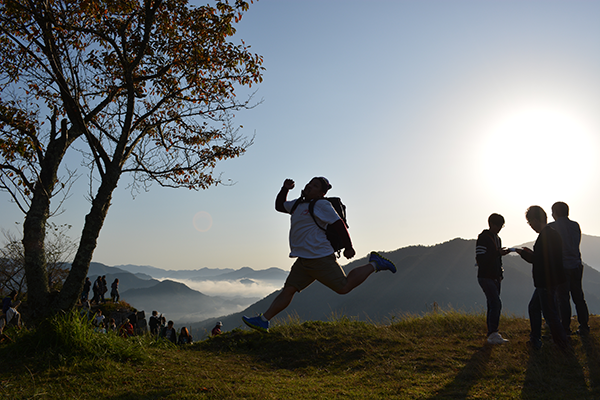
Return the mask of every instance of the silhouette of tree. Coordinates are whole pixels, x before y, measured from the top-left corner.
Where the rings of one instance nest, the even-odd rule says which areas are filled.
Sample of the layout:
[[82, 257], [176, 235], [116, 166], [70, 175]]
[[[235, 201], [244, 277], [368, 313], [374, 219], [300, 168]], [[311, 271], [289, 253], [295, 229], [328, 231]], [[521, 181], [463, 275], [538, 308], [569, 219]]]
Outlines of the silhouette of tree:
[[[217, 161], [241, 156], [253, 140], [241, 135], [232, 122], [234, 111], [253, 107], [251, 95], [241, 101], [236, 95], [239, 88], [250, 87], [262, 80], [262, 58], [250, 52], [248, 46], [227, 41], [235, 32], [234, 25], [248, 8], [248, 3], [238, 0], [231, 4], [225, 0], [212, 5], [193, 7], [184, 0], [44, 0], [40, 1], [0, 0], [0, 189], [8, 192], [25, 215], [23, 230], [24, 263], [31, 309], [38, 312], [35, 318], [73, 307], [79, 295], [117, 184], [124, 173], [132, 174], [132, 190], [147, 189], [152, 183], [175, 188], [204, 189], [223, 182], [213, 171]], [[66, 197], [71, 184], [78, 174], [87, 174], [90, 206], [70, 272], [59, 295], [51, 297], [44, 241], [48, 219]], [[72, 171], [62, 165], [67, 154], [81, 157], [81, 168]]]

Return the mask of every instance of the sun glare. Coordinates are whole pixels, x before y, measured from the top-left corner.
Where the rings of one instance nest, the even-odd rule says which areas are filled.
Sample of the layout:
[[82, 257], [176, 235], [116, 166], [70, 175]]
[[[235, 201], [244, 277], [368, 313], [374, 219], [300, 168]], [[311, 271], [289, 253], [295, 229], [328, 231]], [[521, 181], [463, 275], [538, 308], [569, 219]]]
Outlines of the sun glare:
[[548, 109], [532, 109], [525, 111], [517, 112], [504, 119], [490, 131], [481, 162], [485, 165], [485, 179], [504, 196], [518, 203], [549, 204], [561, 199], [566, 201], [582, 193], [589, 186], [597, 155], [597, 147], [592, 136], [578, 120], [567, 114]]

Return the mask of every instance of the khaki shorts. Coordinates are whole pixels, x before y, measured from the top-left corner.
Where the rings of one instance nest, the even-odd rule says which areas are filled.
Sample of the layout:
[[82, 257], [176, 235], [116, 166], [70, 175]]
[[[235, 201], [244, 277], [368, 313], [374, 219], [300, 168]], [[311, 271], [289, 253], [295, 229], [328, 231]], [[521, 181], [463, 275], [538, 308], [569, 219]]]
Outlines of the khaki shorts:
[[316, 259], [312, 259], [298, 258], [291, 268], [291, 271], [286, 281], [285, 285], [294, 286], [299, 292], [303, 290], [316, 280], [333, 290], [337, 292], [343, 288], [347, 282], [346, 274], [338, 263], [334, 253], [332, 255]]

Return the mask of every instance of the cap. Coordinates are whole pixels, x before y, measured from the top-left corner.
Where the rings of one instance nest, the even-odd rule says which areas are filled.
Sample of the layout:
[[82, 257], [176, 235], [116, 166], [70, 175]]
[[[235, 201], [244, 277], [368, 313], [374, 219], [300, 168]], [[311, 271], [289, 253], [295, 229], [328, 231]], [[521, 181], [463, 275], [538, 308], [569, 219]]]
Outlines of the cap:
[[330, 184], [328, 179], [324, 177], [316, 177], [321, 183], [322, 189], [324, 193], [327, 193], [328, 190], [332, 188], [331, 184]]

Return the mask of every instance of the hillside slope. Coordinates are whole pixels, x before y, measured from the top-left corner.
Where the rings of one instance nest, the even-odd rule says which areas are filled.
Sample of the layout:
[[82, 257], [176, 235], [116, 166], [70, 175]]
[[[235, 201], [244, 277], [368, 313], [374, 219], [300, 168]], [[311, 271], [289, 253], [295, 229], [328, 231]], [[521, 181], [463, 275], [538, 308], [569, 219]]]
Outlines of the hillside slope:
[[[594, 315], [590, 322], [592, 333], [588, 338], [572, 337], [573, 352], [561, 352], [548, 340], [539, 351], [530, 350], [526, 344], [529, 327], [528, 321], [520, 318], [505, 318], [501, 320], [502, 334], [511, 341], [501, 346], [485, 346], [485, 316], [452, 312], [428, 314], [384, 325], [353, 321], [343, 318], [329, 322], [311, 321], [300, 324], [292, 321], [274, 328], [270, 334], [237, 330], [184, 347], [163, 344], [140, 338], [106, 340], [102, 354], [85, 357], [62, 356], [61, 350], [83, 347], [83, 342], [106, 337], [63, 334], [64, 344], [48, 343], [51, 347], [30, 349], [28, 357], [17, 357], [19, 349], [0, 344], [0, 359], [12, 361], [0, 364], [0, 398], [13, 399], [190, 399], [420, 399], [428, 400], [457, 399], [591, 400], [600, 398], [600, 319]], [[139, 349], [148, 357], [136, 360], [106, 356], [122, 343]], [[60, 331], [71, 333], [67, 328]]]

